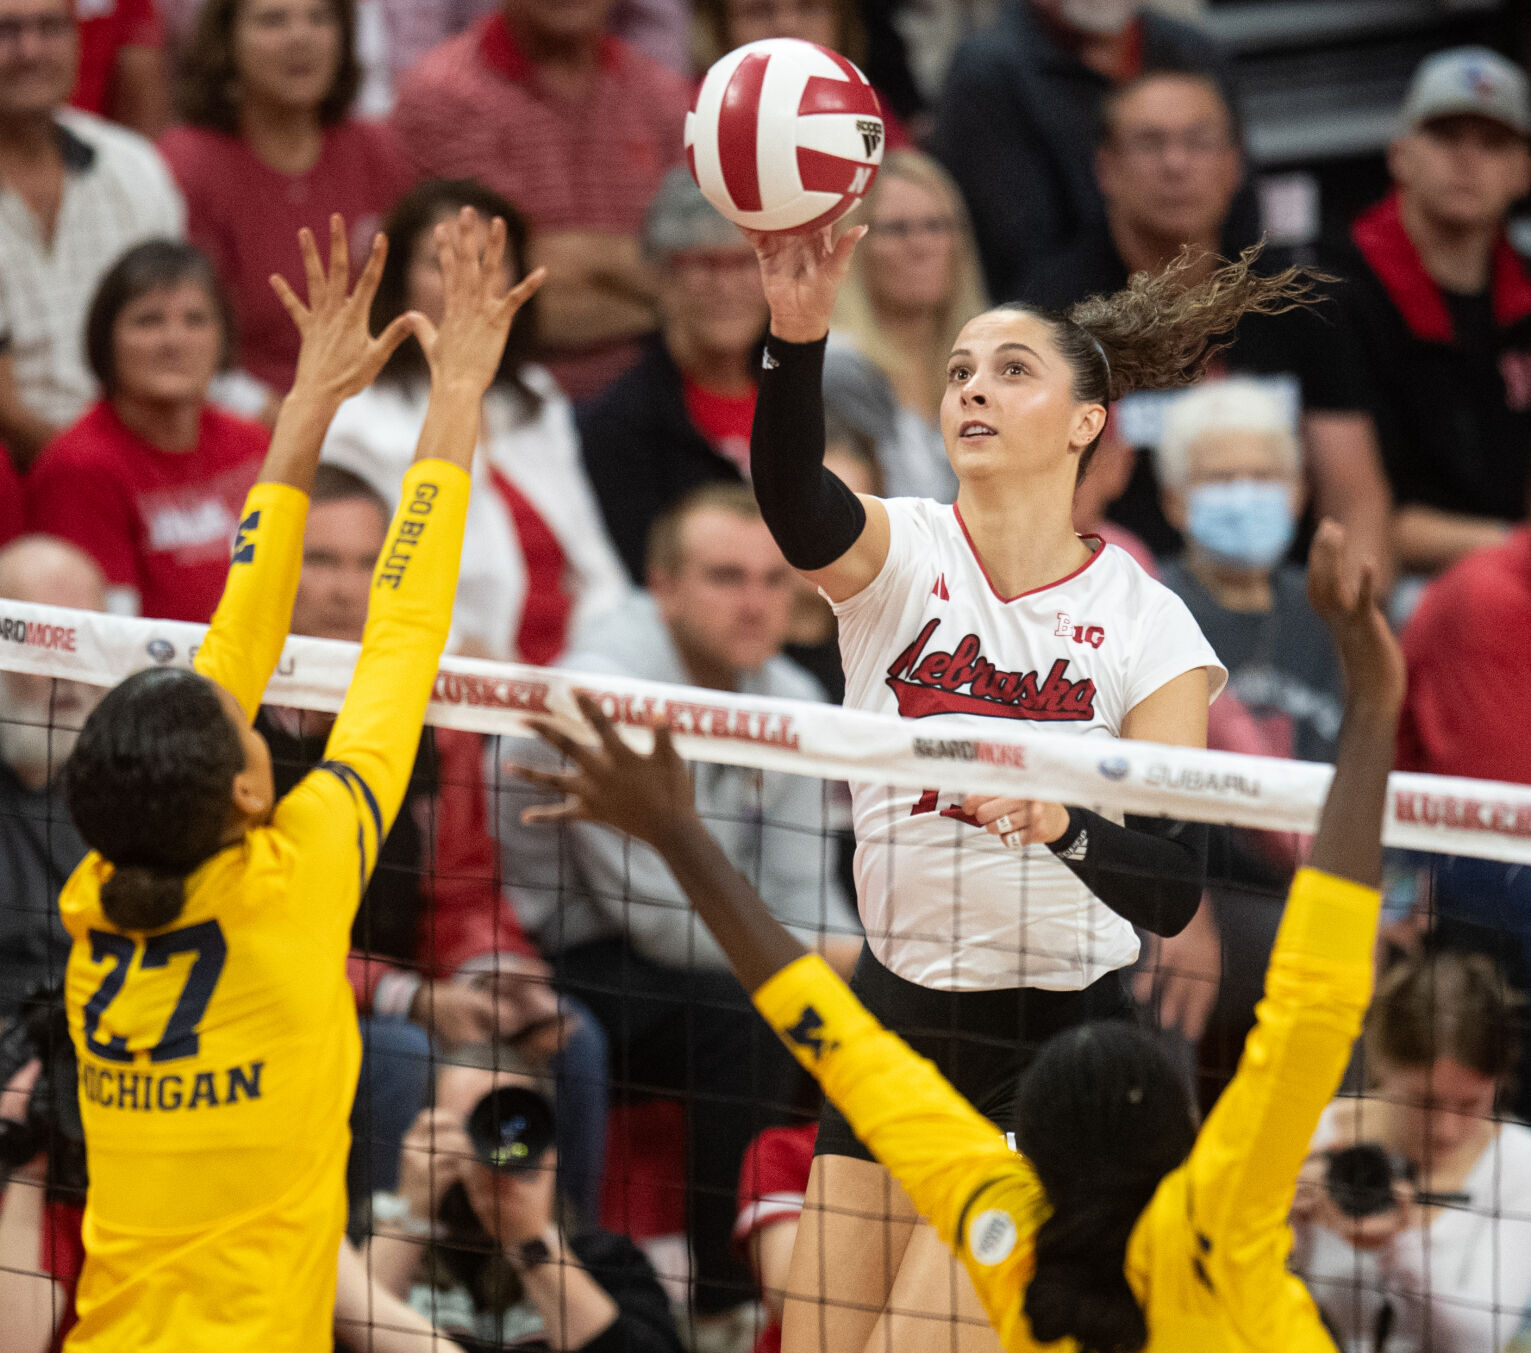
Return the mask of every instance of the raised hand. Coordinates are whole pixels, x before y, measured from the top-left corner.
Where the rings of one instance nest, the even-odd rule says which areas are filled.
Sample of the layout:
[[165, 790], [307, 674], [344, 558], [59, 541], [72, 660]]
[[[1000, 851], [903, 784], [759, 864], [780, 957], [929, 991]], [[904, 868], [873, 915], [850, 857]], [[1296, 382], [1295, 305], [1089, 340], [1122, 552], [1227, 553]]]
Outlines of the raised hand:
[[827, 335], [838, 291], [847, 277], [855, 247], [868, 229], [864, 225], [848, 229], [836, 240], [830, 227], [811, 234], [745, 232], [759, 259], [762, 283], [771, 313], [771, 333], [790, 342], [813, 342]]
[[1323, 521], [1310, 548], [1307, 585], [1310, 603], [1327, 625], [1338, 652], [1345, 681], [1347, 702], [1368, 706], [1388, 715], [1395, 715], [1401, 707], [1406, 685], [1405, 662], [1399, 645], [1380, 609], [1376, 595], [1378, 570], [1374, 562], [1349, 559], [1344, 529], [1331, 519]]
[[308, 302], [305, 306], [282, 277], [273, 274], [269, 282], [303, 336], [293, 389], [310, 390], [338, 403], [370, 385], [398, 345], [415, 327], [411, 315], [400, 315], [376, 339], [369, 333], [368, 318], [387, 254], [387, 240], [382, 234], [375, 234], [369, 258], [354, 289], [349, 289], [350, 262], [344, 221], [338, 213], [330, 217], [330, 254], [328, 274], [323, 266], [313, 234], [305, 226], [298, 234], [307, 282]]
[[484, 233], [475, 210], [465, 206], [453, 221], [437, 224], [433, 237], [442, 273], [446, 305], [439, 328], [417, 312], [410, 316], [410, 324], [420, 342], [436, 384], [445, 382], [475, 388], [481, 394], [493, 382], [515, 314], [543, 283], [547, 269], [538, 268], [506, 292], [501, 292], [506, 236], [505, 221], [495, 218]]
[[695, 811], [693, 790], [687, 769], [675, 751], [666, 727], [654, 728], [655, 747], [647, 757], [626, 746], [592, 697], [582, 694], [577, 697], [580, 709], [599, 737], [599, 748], [584, 747], [545, 722], [532, 723], [541, 738], [575, 764], [572, 771], [550, 772], [520, 766], [515, 773], [531, 785], [562, 795], [561, 802], [529, 806], [521, 818], [527, 824], [584, 821], [606, 824], [655, 846], [670, 827]]

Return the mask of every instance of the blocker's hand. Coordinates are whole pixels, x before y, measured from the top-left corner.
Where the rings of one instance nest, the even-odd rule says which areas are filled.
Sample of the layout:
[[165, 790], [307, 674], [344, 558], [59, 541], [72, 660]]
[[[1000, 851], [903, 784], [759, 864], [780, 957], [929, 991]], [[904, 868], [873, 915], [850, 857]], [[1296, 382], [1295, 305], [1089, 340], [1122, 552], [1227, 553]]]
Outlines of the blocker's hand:
[[506, 244], [506, 222], [496, 216], [490, 224], [485, 242], [481, 237], [478, 215], [471, 207], [462, 208], [455, 220], [436, 225], [433, 238], [442, 273], [446, 304], [440, 328], [418, 312], [411, 315], [411, 325], [426, 356], [434, 382], [460, 382], [483, 392], [493, 382], [515, 314], [544, 282], [548, 270], [539, 267], [501, 296], [499, 286]]
[[1379, 607], [1376, 594], [1378, 571], [1375, 561], [1350, 558], [1344, 529], [1336, 522], [1326, 519], [1319, 527], [1309, 552], [1308, 595], [1311, 604], [1326, 624], [1338, 650], [1345, 681], [1347, 701], [1365, 703], [1394, 716], [1401, 707], [1406, 687], [1406, 668], [1401, 649]]
[[847, 230], [836, 240], [831, 226], [810, 234], [744, 231], [759, 259], [762, 283], [771, 313], [770, 333], [790, 342], [813, 342], [827, 335], [838, 292], [848, 274], [855, 247], [868, 230], [864, 224]]
[[581, 745], [544, 721], [531, 722], [537, 735], [575, 764], [572, 771], [553, 772], [518, 766], [514, 773], [531, 785], [563, 796], [560, 802], [529, 806], [521, 817], [526, 824], [584, 821], [606, 824], [652, 845], [679, 823], [695, 816], [694, 793], [687, 768], [675, 751], [667, 726], [655, 725], [653, 751], [645, 757], [626, 746], [592, 697], [582, 694], [577, 697], [579, 708], [600, 739], [598, 749]]
[[418, 317], [407, 313], [398, 317], [375, 339], [369, 332], [368, 319], [387, 253], [387, 239], [380, 233], [374, 236], [371, 252], [356, 286], [348, 292], [350, 265], [345, 224], [339, 213], [330, 217], [330, 263], [326, 274], [312, 232], [305, 227], [298, 234], [307, 282], [308, 305], [304, 305], [281, 276], [271, 275], [270, 284], [300, 332], [302, 340], [293, 389], [311, 389], [338, 403], [370, 385], [401, 341], [411, 332]]

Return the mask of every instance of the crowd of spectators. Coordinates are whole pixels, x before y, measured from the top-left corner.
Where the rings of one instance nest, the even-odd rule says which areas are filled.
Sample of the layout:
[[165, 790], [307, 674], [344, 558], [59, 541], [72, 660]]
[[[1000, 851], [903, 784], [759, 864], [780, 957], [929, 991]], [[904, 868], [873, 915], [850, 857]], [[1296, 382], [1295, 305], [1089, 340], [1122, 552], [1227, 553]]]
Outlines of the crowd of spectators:
[[[995, 301], [1063, 307], [1181, 258], [1187, 281], [1263, 237], [1236, 69], [1201, 29], [1128, 0], [905, 0], [98, 0], [0, 0], [0, 598], [204, 622], [218, 599], [239, 511], [295, 365], [298, 337], [267, 279], [302, 283], [296, 236], [343, 214], [358, 258], [378, 228], [391, 242], [372, 325], [444, 305], [430, 231], [465, 205], [508, 224], [507, 282], [545, 265], [548, 282], [518, 317], [484, 411], [452, 638], [455, 653], [809, 701], [840, 698], [833, 615], [782, 559], [750, 496], [748, 443], [767, 312], [751, 245], [707, 204], [682, 164], [682, 119], [700, 71], [726, 49], [764, 36], [803, 36], [867, 64], [889, 117], [884, 168], [854, 218], [869, 226], [835, 316], [824, 374], [831, 467], [858, 491], [951, 500], [956, 490], [937, 422], [944, 355], [961, 323]], [[469, 733], [427, 730], [407, 799], [356, 922], [351, 976], [367, 1048], [353, 1110], [352, 1235], [371, 1251], [342, 1265], [342, 1304], [405, 1303], [464, 1341], [541, 1337], [554, 1348], [672, 1350], [677, 1334], [648, 1261], [601, 1225], [608, 1102], [679, 1098], [689, 1112], [668, 1164], [684, 1175], [695, 1347], [734, 1348], [760, 1281], [775, 1310], [813, 1135], [771, 1116], [804, 1089], [655, 855], [596, 826], [528, 831], [501, 765], [531, 754]], [[1340, 714], [1338, 661], [1303, 592], [1300, 568], [1314, 521], [1328, 515], [1382, 561], [1410, 664], [1399, 768], [1531, 783], [1531, 538], [1531, 269], [1506, 227], [1531, 187], [1531, 91], [1524, 70], [1485, 47], [1430, 56], [1416, 72], [1386, 152], [1388, 194], [1303, 253], [1265, 249], [1259, 267], [1319, 266], [1320, 306], [1241, 322], [1198, 390], [1122, 401], [1076, 499], [1076, 527], [1127, 549], [1184, 599], [1231, 674], [1210, 721], [1212, 747], [1269, 756], [1331, 760]], [[1516, 1096], [1520, 1005], [1504, 985], [1531, 979], [1531, 884], [1503, 866], [1445, 858], [1399, 864], [1412, 887], [1391, 934], [1410, 956], [1387, 978], [1357, 1074], [1368, 1094], [1336, 1103], [1314, 1146], [1318, 1163], [1341, 1142], [1380, 1137], [1410, 1182], [1385, 1234], [1336, 1217], [1316, 1166], [1299, 1204], [1300, 1261], [1345, 1348], [1506, 1348], [1531, 1291], [1525, 1244], [1500, 1217], [1531, 1185], [1527, 1129], [1493, 1120]], [[67, 947], [53, 903], [83, 850], [54, 785], [94, 689], [0, 671], [0, 1032], [60, 979]], [[1232, 829], [1216, 837], [1209, 902], [1180, 936], [1148, 945], [1135, 988], [1213, 1101], [1247, 1033], [1300, 838]], [[294, 632], [358, 640], [372, 566], [426, 413], [426, 366], [412, 338], [333, 421], [315, 490]], [[842, 787], [787, 774], [707, 765], [694, 777], [701, 814], [771, 907], [847, 972], [859, 947]], [[489, 1198], [492, 1180], [423, 1166], [487, 1089], [533, 1079], [557, 1105], [558, 1192]], [[69, 1214], [26, 1208], [14, 1185], [0, 1200], [0, 1294], [47, 1314], [0, 1327], [0, 1353], [46, 1348], [67, 1325]], [[573, 1294], [510, 1282], [497, 1250], [553, 1231], [585, 1278]], [[284, 788], [321, 757], [327, 716], [270, 706], [260, 716]], [[417, 1241], [455, 1182], [477, 1222], [468, 1260]]]

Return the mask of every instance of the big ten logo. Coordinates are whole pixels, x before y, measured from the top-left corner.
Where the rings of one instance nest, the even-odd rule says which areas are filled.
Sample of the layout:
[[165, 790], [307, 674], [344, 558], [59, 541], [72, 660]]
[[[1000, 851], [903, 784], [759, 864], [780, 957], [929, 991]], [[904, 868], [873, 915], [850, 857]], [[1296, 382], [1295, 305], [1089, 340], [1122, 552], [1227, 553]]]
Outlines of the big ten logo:
[[1075, 624], [1067, 613], [1058, 612], [1054, 635], [1060, 637], [1071, 638], [1074, 643], [1087, 644], [1096, 650], [1101, 647], [1105, 638], [1105, 629], [1099, 625]]

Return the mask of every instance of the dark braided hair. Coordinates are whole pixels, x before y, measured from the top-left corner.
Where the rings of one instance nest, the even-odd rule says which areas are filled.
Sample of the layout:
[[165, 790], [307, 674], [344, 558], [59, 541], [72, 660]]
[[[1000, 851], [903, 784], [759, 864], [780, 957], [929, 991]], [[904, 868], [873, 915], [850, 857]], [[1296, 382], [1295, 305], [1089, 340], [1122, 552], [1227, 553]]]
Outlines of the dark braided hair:
[[88, 718], [64, 771], [68, 809], [84, 841], [116, 867], [101, 889], [101, 906], [110, 923], [124, 930], [150, 930], [172, 923], [185, 905], [185, 877], [222, 847], [230, 819], [233, 778], [244, 766], [243, 746], [213, 685], [204, 677], [182, 669], [152, 668], [132, 675], [110, 691]]
[[1063, 1032], [1046, 1042], [1020, 1080], [1016, 1110], [1016, 1144], [1033, 1164], [1053, 1211], [1035, 1236], [1035, 1271], [1023, 1299], [1033, 1337], [1044, 1344], [1072, 1336], [1083, 1353], [1137, 1353], [1149, 1339], [1145, 1316], [1123, 1272], [1130, 1233], [1163, 1178], [1187, 1158], [1196, 1135], [1189, 1089], [1158, 1037], [1126, 1022], [1094, 1022]]

